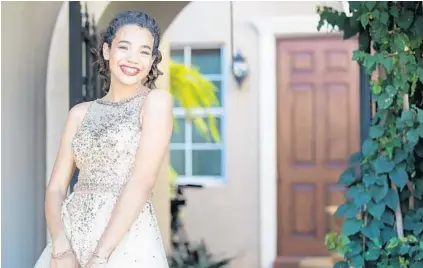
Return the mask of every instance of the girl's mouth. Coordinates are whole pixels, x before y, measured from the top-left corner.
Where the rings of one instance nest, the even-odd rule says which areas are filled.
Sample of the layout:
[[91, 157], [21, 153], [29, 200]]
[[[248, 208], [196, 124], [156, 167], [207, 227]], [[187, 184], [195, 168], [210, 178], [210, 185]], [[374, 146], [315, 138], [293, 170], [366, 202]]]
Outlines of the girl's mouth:
[[123, 73], [128, 76], [135, 76], [140, 73], [141, 70], [139, 68], [127, 66], [128, 65], [119, 65], [120, 68]]

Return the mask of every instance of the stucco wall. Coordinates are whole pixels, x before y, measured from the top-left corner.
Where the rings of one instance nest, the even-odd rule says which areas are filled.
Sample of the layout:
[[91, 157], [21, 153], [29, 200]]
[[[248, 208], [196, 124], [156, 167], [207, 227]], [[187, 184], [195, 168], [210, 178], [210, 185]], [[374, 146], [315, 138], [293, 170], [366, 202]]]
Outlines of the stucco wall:
[[[257, 34], [250, 24], [251, 20], [261, 17], [274, 16], [287, 16], [316, 14], [316, 5], [325, 4], [341, 9], [341, 2], [260, 2], [233, 2], [234, 20], [234, 48], [240, 50], [247, 59], [250, 70], [250, 75], [242, 89], [237, 87], [228, 69], [226, 73], [227, 87], [223, 90], [225, 95], [226, 109], [225, 115], [226, 119], [226, 163], [227, 183], [223, 185], [210, 187], [204, 189], [187, 190], [188, 205], [184, 215], [189, 236], [195, 241], [204, 238], [213, 253], [223, 254], [237, 257], [231, 267], [255, 268], [259, 266], [259, 207], [258, 132], [257, 128], [258, 112], [258, 68], [258, 53]], [[184, 44], [197, 46], [213, 44], [224, 44], [226, 53], [225, 57], [228, 61], [223, 65], [230, 66], [230, 11], [229, 2], [192, 2], [180, 13], [171, 25], [168, 31], [168, 37], [171, 44]], [[296, 27], [290, 24], [286, 27]]]
[[1, 192], [2, 214], [2, 260], [1, 267], [9, 268], [32, 267], [45, 245], [45, 224], [44, 215], [46, 130], [45, 109], [46, 74], [51, 34], [62, 2], [1, 2], [1, 13], [2, 57], [1, 64], [2, 72], [1, 76], [2, 134], [1, 144], [2, 148]]

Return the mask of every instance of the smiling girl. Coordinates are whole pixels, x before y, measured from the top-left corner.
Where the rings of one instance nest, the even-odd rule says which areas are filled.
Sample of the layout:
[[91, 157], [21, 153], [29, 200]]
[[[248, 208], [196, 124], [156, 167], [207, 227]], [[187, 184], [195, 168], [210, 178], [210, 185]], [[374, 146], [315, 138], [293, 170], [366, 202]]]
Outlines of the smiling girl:
[[[70, 110], [64, 130], [46, 194], [46, 214], [47, 224], [51, 239], [35, 265], [36, 268], [167, 268], [168, 265], [154, 209], [151, 201], [152, 193], [161, 164], [169, 146], [173, 125], [172, 102], [170, 94], [164, 90], [156, 89], [155, 82], [161, 73], [157, 66], [161, 60], [161, 54], [158, 48], [160, 43], [160, 31], [154, 19], [147, 14], [136, 11], [127, 11], [114, 18], [102, 36], [101, 48], [99, 55], [99, 74], [104, 80], [106, 86], [107, 94], [101, 99], [76, 105]], [[78, 180], [73, 192], [66, 197], [70, 181], [76, 166], [80, 170]]]

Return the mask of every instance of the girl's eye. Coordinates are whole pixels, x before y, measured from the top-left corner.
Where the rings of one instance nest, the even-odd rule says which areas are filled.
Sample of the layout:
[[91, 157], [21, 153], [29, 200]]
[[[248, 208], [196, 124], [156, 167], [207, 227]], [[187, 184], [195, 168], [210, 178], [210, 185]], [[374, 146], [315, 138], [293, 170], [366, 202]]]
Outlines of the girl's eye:
[[119, 46], [118, 48], [120, 49], [127, 50], [128, 48], [124, 46]]
[[148, 55], [150, 55], [150, 52], [148, 51], [142, 51], [141, 54]]

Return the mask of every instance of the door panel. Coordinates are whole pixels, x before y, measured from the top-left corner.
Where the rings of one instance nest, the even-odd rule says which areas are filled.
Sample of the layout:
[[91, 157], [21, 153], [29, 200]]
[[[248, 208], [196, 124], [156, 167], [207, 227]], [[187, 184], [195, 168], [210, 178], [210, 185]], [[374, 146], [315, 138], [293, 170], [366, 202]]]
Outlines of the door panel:
[[303, 256], [328, 255], [324, 242], [324, 236], [329, 230], [330, 218], [325, 211], [325, 206], [343, 203], [343, 188], [336, 185], [340, 174], [346, 169], [349, 156], [359, 149], [360, 134], [359, 109], [359, 69], [357, 63], [351, 60], [352, 52], [357, 46], [357, 40], [343, 40], [339, 37], [314, 37], [298, 39], [281, 39], [277, 41], [278, 109], [278, 198], [278, 255], [280, 259], [290, 260]]

